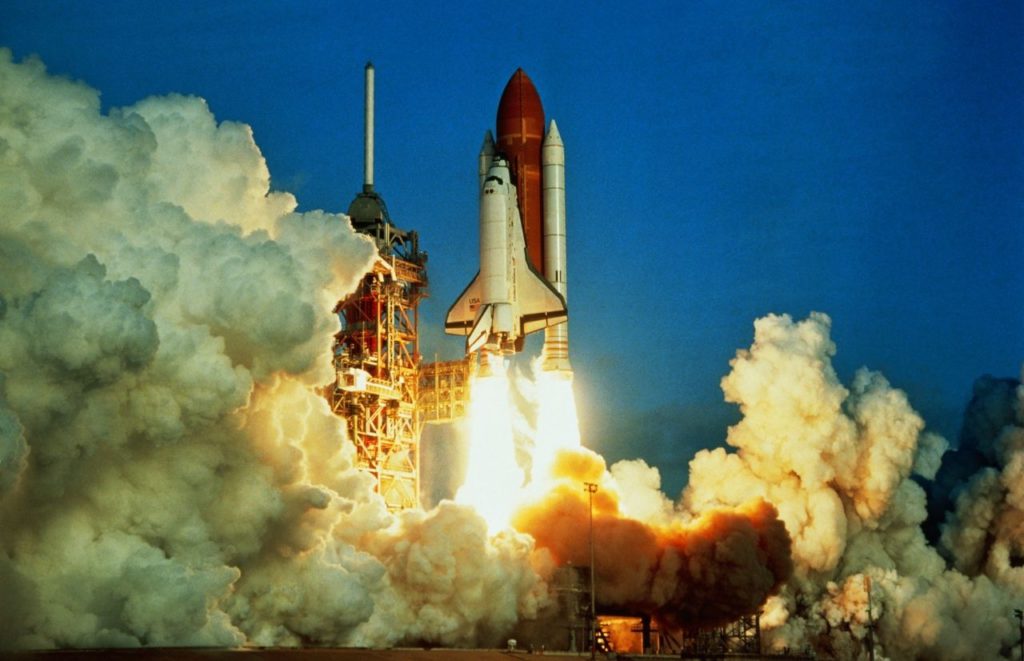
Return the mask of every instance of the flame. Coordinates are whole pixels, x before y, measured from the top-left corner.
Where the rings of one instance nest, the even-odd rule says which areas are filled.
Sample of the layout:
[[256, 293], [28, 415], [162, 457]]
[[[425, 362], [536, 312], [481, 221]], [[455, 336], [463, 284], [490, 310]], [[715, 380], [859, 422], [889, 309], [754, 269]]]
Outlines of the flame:
[[508, 526], [511, 515], [517, 505], [524, 480], [524, 471], [517, 465], [513, 431], [513, 408], [509, 379], [504, 362], [500, 356], [487, 355], [489, 375], [477, 377], [471, 388], [471, 398], [468, 417], [469, 429], [469, 441], [466, 479], [456, 495], [456, 502], [472, 505], [487, 522], [489, 530], [493, 533]]
[[540, 476], [548, 475], [559, 451], [565, 449], [575, 449], [581, 447], [579, 426], [571, 376], [555, 372], [537, 371], [536, 383], [537, 397], [537, 425], [533, 458], [532, 481], [539, 481]]
[[[636, 471], [610, 471], [603, 457], [581, 445], [571, 377], [541, 370], [535, 362], [532, 378], [517, 379], [514, 389], [505, 362], [490, 355], [481, 376], [472, 384], [469, 418], [468, 472], [455, 500], [473, 506], [485, 519], [491, 536], [509, 527], [529, 535], [556, 565], [590, 565], [588, 522], [593, 511], [595, 590], [601, 603], [643, 610], [667, 622], [690, 621], [716, 622], [754, 611], [791, 575], [790, 540], [775, 508], [762, 500], [734, 509], [706, 510], [695, 518], [677, 511], [654, 517], [659, 507], [637, 497], [658, 484], [634, 485]], [[518, 464], [515, 435], [531, 417], [535, 422], [525, 467]], [[630, 505], [644, 504], [642, 517], [630, 516]], [[598, 484], [597, 492], [585, 494], [583, 483]], [[519, 410], [525, 399], [533, 410]], [[727, 586], [721, 577], [730, 576]]]
[[[659, 507], [641, 507], [647, 515], [631, 516], [629, 504], [636, 505], [645, 485], [634, 484], [636, 473], [610, 471], [603, 457], [581, 445], [571, 378], [556, 372], [543, 372], [535, 362], [532, 379], [517, 380], [514, 392], [506, 364], [499, 357], [489, 356], [482, 375], [472, 384], [469, 417], [470, 436], [467, 478], [455, 500], [473, 506], [484, 518], [492, 535], [509, 527], [531, 536], [556, 565], [588, 566], [590, 562], [588, 523], [593, 511], [596, 592], [601, 603], [643, 610], [675, 625], [682, 621], [720, 622], [757, 609], [791, 574], [790, 538], [773, 505], [758, 500], [734, 509], [707, 510], [694, 517], [676, 511], [662, 517], [652, 515]], [[518, 464], [514, 431], [523, 428], [523, 419], [535, 419], [526, 470]], [[534, 408], [524, 413], [516, 405], [525, 399]], [[585, 494], [584, 483], [598, 484], [597, 492]]]
[[510, 527], [513, 514], [528, 498], [528, 494], [541, 493], [552, 485], [550, 474], [557, 454], [562, 450], [580, 448], [580, 434], [571, 376], [560, 373], [546, 372], [539, 369], [539, 360], [533, 364], [534, 377], [521, 384], [521, 389], [530, 391], [537, 425], [530, 431], [533, 446], [526, 464], [530, 467], [528, 480], [526, 470], [517, 463], [514, 429], [523, 429], [522, 419], [531, 417], [516, 408], [507, 364], [501, 357], [488, 354], [482, 376], [478, 376], [472, 385], [468, 421], [469, 437], [466, 480], [456, 495], [457, 502], [473, 506], [486, 520], [491, 533]]

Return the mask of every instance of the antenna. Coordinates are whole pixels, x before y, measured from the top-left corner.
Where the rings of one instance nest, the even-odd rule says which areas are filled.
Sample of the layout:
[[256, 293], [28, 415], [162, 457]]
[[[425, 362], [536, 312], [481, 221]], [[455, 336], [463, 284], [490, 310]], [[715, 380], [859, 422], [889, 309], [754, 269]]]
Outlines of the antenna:
[[365, 69], [364, 129], [364, 182], [363, 189], [364, 193], [373, 192], [374, 154], [374, 68], [371, 62], [367, 62]]

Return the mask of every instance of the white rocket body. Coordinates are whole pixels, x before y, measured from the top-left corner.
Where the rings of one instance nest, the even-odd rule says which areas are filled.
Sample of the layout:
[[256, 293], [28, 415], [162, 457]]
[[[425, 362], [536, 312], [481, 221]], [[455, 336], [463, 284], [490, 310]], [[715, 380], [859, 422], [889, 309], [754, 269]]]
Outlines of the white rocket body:
[[[564, 298], [544, 277], [533, 269], [527, 256], [525, 240], [516, 197], [516, 187], [511, 184], [508, 164], [502, 157], [492, 159], [481, 188], [479, 234], [480, 269], [478, 274], [449, 310], [445, 325], [446, 333], [467, 335], [466, 352], [471, 353], [484, 349], [490, 352], [506, 354], [521, 350], [525, 335], [565, 323], [567, 314]], [[488, 140], [480, 156], [482, 164]]]
[[[542, 146], [542, 179], [544, 223], [544, 274], [549, 283], [567, 300], [566, 212], [565, 193], [565, 165], [564, 146], [554, 120], [552, 120]], [[572, 372], [568, 354], [568, 321], [546, 329], [542, 357], [542, 370], [568, 374]]]
[[496, 149], [492, 134], [489, 129], [485, 134], [483, 143], [478, 158], [479, 188], [482, 189], [486, 177], [494, 159]]

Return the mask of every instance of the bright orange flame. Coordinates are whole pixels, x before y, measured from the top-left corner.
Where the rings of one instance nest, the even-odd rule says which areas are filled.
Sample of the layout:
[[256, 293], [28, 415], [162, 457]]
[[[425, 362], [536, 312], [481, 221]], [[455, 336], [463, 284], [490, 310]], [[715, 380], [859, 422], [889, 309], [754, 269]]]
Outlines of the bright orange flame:
[[[491, 357], [487, 376], [476, 379], [471, 388], [468, 475], [455, 500], [471, 505], [485, 518], [492, 535], [509, 527], [530, 535], [556, 565], [589, 566], [590, 556], [587, 531], [592, 511], [596, 591], [602, 603], [655, 613], [666, 621], [726, 621], [740, 614], [754, 612], [791, 575], [790, 539], [774, 507], [761, 500], [733, 510], [706, 511], [695, 519], [681, 516], [643, 520], [631, 517], [622, 507], [658, 485], [645, 482], [642, 467], [611, 472], [601, 456], [581, 446], [571, 380], [556, 374], [538, 372], [532, 381], [517, 383], [518, 391], [535, 406], [530, 481], [524, 485], [525, 470], [518, 465], [513, 426], [521, 422], [504, 362]], [[584, 483], [596, 483], [599, 489], [591, 495], [583, 489]]]
[[580, 448], [580, 435], [571, 377], [536, 370], [532, 385], [536, 424], [533, 434], [530, 483], [524, 483], [526, 471], [518, 464], [513, 429], [522, 429], [522, 413], [516, 408], [505, 363], [499, 356], [488, 356], [487, 376], [478, 377], [471, 387], [471, 400], [469, 410], [469, 442], [466, 480], [456, 495], [457, 502], [471, 505], [485, 518], [492, 533], [510, 526], [513, 512], [525, 501], [527, 492], [537, 494], [551, 485], [549, 475], [556, 455], [561, 449]]

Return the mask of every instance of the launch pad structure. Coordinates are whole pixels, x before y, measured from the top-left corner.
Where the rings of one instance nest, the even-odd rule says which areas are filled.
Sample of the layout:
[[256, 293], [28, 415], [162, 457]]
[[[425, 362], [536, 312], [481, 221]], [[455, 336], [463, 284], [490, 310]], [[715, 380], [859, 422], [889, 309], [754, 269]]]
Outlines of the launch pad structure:
[[713, 626], [687, 628], [682, 631], [681, 652], [682, 659], [697, 659], [735, 657], [761, 658], [762, 649], [759, 614], [743, 615], [734, 621]]
[[426, 254], [419, 250], [416, 232], [402, 232], [391, 224], [382, 200], [375, 192], [365, 190], [353, 202], [349, 212], [356, 230], [374, 237], [380, 254], [373, 268], [360, 282], [355, 292], [335, 306], [343, 327], [335, 337], [334, 357], [337, 379], [329, 393], [332, 411], [345, 419], [349, 437], [356, 446], [356, 466], [374, 477], [374, 487], [391, 511], [419, 507], [419, 441], [422, 425], [417, 406], [420, 355], [418, 345], [418, 303], [427, 293]]
[[373, 487], [391, 511], [420, 507], [420, 439], [424, 423], [453, 421], [465, 416], [475, 362], [468, 360], [423, 364], [419, 348], [419, 303], [428, 295], [427, 254], [420, 250], [417, 232], [399, 229], [392, 221], [382, 197], [375, 189], [373, 177], [374, 139], [374, 67], [368, 63], [365, 72], [365, 115], [364, 184], [347, 209], [354, 230], [372, 239], [379, 253], [371, 271], [364, 275], [353, 294], [338, 302], [334, 310], [342, 326], [334, 341], [335, 382], [326, 388], [327, 399], [333, 412], [344, 420], [347, 433], [356, 450], [356, 466], [373, 477]]
[[335, 310], [342, 327], [335, 337], [334, 354], [336, 380], [326, 391], [332, 411], [344, 419], [347, 432], [356, 449], [356, 466], [372, 476], [375, 488], [391, 511], [419, 507], [419, 441], [423, 424], [418, 409], [419, 371], [418, 303], [428, 295], [426, 268], [427, 254], [419, 249], [417, 233], [398, 229], [392, 222], [382, 197], [373, 188], [374, 68], [369, 62], [366, 67], [364, 178], [363, 188], [347, 209], [354, 230], [372, 238], [379, 253], [372, 270], [363, 277], [354, 293], [337, 303]]

